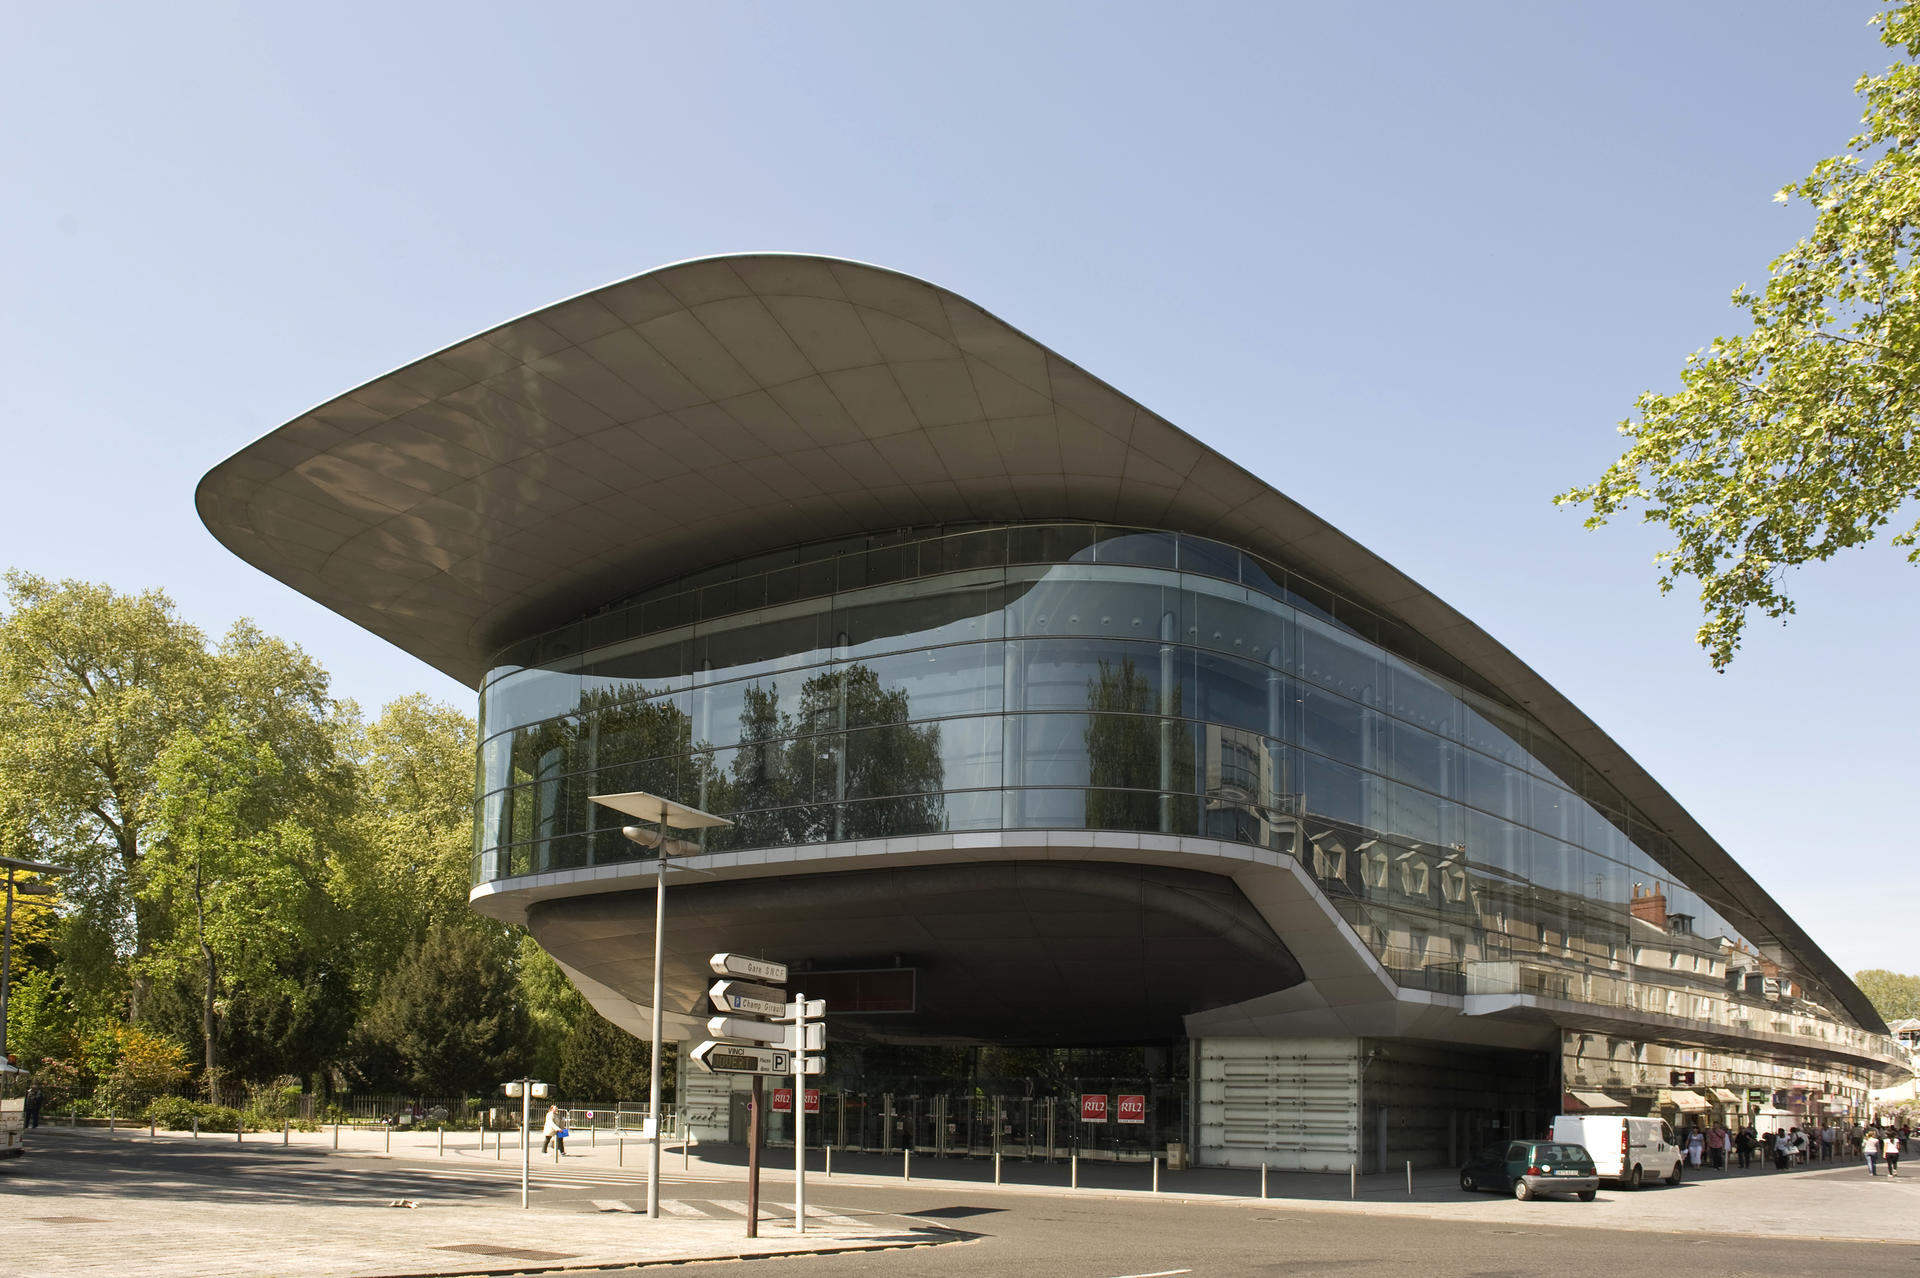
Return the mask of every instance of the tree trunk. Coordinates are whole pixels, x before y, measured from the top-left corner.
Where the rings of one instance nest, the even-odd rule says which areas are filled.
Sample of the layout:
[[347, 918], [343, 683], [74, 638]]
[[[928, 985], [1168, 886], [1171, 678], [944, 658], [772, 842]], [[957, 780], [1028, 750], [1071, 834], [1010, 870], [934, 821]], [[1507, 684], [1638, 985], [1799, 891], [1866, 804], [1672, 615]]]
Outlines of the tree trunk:
[[201, 878], [196, 865], [195, 893], [197, 938], [205, 970], [205, 988], [202, 1013], [205, 1077], [209, 1103], [220, 1104], [220, 1099], [217, 1093], [218, 1078], [215, 1001], [217, 985], [217, 961], [205, 938], [204, 904]]

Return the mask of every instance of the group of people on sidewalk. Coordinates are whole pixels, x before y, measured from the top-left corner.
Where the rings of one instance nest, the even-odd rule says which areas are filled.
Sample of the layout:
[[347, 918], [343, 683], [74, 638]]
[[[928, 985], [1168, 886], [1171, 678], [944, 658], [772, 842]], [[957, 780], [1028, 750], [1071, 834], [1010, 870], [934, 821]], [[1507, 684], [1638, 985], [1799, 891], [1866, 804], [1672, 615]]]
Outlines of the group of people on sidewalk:
[[1751, 1168], [1756, 1153], [1769, 1160], [1776, 1169], [1783, 1170], [1799, 1165], [1864, 1155], [1870, 1175], [1878, 1175], [1878, 1165], [1884, 1161], [1890, 1176], [1896, 1176], [1899, 1158], [1911, 1133], [1905, 1125], [1844, 1126], [1832, 1122], [1813, 1128], [1790, 1126], [1763, 1133], [1752, 1123], [1733, 1131], [1722, 1124], [1683, 1127], [1678, 1139], [1691, 1166], [1725, 1169], [1729, 1150], [1737, 1157], [1739, 1168]]

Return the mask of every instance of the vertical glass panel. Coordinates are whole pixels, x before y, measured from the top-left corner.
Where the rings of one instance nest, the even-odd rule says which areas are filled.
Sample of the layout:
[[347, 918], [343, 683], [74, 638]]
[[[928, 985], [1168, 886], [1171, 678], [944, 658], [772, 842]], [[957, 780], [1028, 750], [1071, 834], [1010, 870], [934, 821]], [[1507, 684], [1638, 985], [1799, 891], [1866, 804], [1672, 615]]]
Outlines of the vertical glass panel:
[[1125, 564], [1147, 567], [1174, 569], [1176, 565], [1175, 538], [1170, 532], [1134, 531], [1103, 526], [1099, 529], [1095, 558], [1102, 563]]
[[1062, 524], [1018, 527], [1008, 529], [1009, 562], [1014, 564], [1037, 563], [1066, 563], [1082, 557], [1090, 558], [1089, 552], [1095, 542], [1095, 529], [1093, 525]]
[[[1151, 643], [1085, 638], [1043, 641], [1024, 641], [1008, 645], [1019, 666], [1014, 684], [1019, 709], [1095, 709], [1150, 713], [1161, 707], [1164, 697], [1177, 705], [1185, 701], [1180, 688], [1181, 661], [1179, 652]], [[1163, 655], [1173, 659], [1173, 682], [1167, 682]]]
[[[1245, 597], [1232, 598], [1209, 590], [1189, 592], [1190, 632], [1193, 642], [1201, 646], [1254, 660], [1266, 661], [1273, 646], [1282, 641], [1281, 631], [1291, 623], [1277, 616], [1271, 606], [1258, 604]], [[1215, 591], [1227, 589], [1209, 582]]]
[[1530, 882], [1532, 871], [1532, 835], [1521, 827], [1470, 809], [1466, 814], [1467, 833], [1466, 852], [1471, 863], [1495, 872], [1499, 876], [1522, 882]]
[[1458, 730], [1455, 713], [1459, 703], [1451, 691], [1426, 674], [1400, 659], [1390, 655], [1384, 658], [1388, 673], [1387, 709], [1396, 717], [1443, 736], [1455, 736]]
[[1369, 740], [1370, 714], [1364, 708], [1344, 698], [1308, 688], [1303, 690], [1301, 742], [1308, 750], [1357, 767], [1367, 767], [1373, 763], [1375, 753]]
[[999, 638], [1001, 634], [1001, 594], [998, 586], [933, 593], [835, 608], [832, 624], [845, 638], [847, 656], [863, 656], [882, 652]]
[[1300, 626], [1301, 655], [1300, 662], [1302, 680], [1366, 704], [1374, 704], [1381, 698], [1385, 673], [1381, 655], [1362, 640], [1328, 625], [1303, 617]]
[[1434, 735], [1393, 720], [1390, 728], [1393, 745], [1391, 773], [1400, 780], [1430, 791], [1437, 795], [1449, 793], [1449, 747]]
[[1269, 732], [1276, 698], [1283, 695], [1277, 685], [1285, 682], [1285, 676], [1264, 667], [1207, 652], [1194, 654], [1197, 690], [1191, 709], [1184, 711], [1194, 717], [1260, 733]]
[[1528, 811], [1527, 792], [1530, 779], [1523, 773], [1509, 765], [1468, 750], [1463, 756], [1466, 765], [1468, 802], [1476, 807], [1516, 821], [1525, 819]]
[[1579, 831], [1580, 801], [1568, 792], [1551, 783], [1535, 778], [1529, 778], [1527, 785], [1530, 795], [1530, 822], [1536, 829], [1558, 840], [1572, 840]]
[[798, 563], [791, 567], [768, 572], [765, 578], [765, 604], [769, 606], [806, 599], [821, 598], [832, 594], [836, 584], [835, 566], [832, 559]]
[[1185, 599], [1178, 589], [1156, 584], [1073, 577], [1068, 573], [1087, 571], [1078, 569], [1049, 574], [1034, 583], [1008, 583], [1007, 635], [1022, 637], [1041, 637], [1076, 634], [1147, 640], [1179, 639], [1187, 627], [1182, 615]]
[[1305, 754], [1302, 758], [1304, 789], [1303, 799], [1307, 811], [1311, 816], [1358, 826], [1373, 827], [1360, 772], [1315, 754]]
[[995, 528], [951, 535], [922, 544], [920, 552], [920, 570], [923, 575], [1002, 566], [1007, 563], [1007, 533], [1005, 529]]
[[1238, 581], [1240, 554], [1237, 550], [1218, 542], [1190, 535], [1182, 535], [1179, 540], [1179, 569], [1184, 571], [1197, 573], [1230, 581]]

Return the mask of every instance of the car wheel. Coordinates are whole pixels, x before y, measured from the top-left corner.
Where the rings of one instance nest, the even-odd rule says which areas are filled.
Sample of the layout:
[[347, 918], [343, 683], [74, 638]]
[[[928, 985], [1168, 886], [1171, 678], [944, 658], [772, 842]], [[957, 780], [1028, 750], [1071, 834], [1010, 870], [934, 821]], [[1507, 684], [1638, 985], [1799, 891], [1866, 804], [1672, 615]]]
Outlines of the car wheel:
[[1626, 1179], [1626, 1187], [1631, 1191], [1637, 1191], [1641, 1189], [1643, 1184], [1643, 1174], [1641, 1166], [1635, 1165], [1630, 1171]]
[[1459, 1182], [1462, 1190], [1468, 1192], [1477, 1192], [1479, 1188], [1477, 1180], [1472, 1173], [1463, 1171], [1460, 1175]]
[[1583, 1202], [1591, 1202], [1595, 1201], [1597, 1195], [1597, 1191], [1591, 1190], [1580, 1191], [1578, 1195], [1579, 1200]]
[[1520, 1201], [1531, 1201], [1535, 1196], [1535, 1192], [1524, 1179], [1515, 1180], [1513, 1190], [1515, 1198]]
[[1683, 1176], [1683, 1163], [1676, 1162], [1670, 1175], [1665, 1178], [1665, 1183], [1671, 1186], [1680, 1184]]

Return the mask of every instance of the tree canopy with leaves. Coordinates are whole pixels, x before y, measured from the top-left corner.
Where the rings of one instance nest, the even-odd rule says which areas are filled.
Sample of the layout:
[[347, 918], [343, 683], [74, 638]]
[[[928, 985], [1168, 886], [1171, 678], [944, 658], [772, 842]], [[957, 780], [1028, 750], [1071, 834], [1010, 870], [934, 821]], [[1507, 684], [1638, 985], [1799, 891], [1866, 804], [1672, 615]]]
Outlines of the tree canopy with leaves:
[[[1596, 482], [1559, 495], [1559, 504], [1590, 506], [1589, 528], [1631, 507], [1668, 528], [1674, 543], [1655, 558], [1663, 593], [1690, 577], [1699, 583], [1704, 619], [1695, 637], [1718, 670], [1733, 660], [1753, 611], [1782, 620], [1796, 610], [1783, 585], [1787, 571], [1873, 540], [1920, 491], [1920, 266], [1913, 253], [1920, 222], [1920, 14], [1910, 2], [1880, 16], [1881, 40], [1904, 59], [1855, 85], [1865, 104], [1862, 127], [1843, 153], [1820, 162], [1806, 179], [1779, 191], [1777, 201], [1810, 205], [1815, 217], [1812, 231], [1772, 262], [1765, 288], [1735, 290], [1732, 301], [1751, 321], [1750, 332], [1718, 339], [1686, 360], [1677, 393], [1645, 392], [1636, 403], [1638, 416], [1620, 424], [1631, 445]], [[1920, 563], [1920, 522], [1892, 539]]]
[[1920, 976], [1897, 973], [1883, 969], [1868, 969], [1855, 973], [1855, 982], [1884, 1019], [1890, 1023], [1897, 1020], [1920, 1018]]

